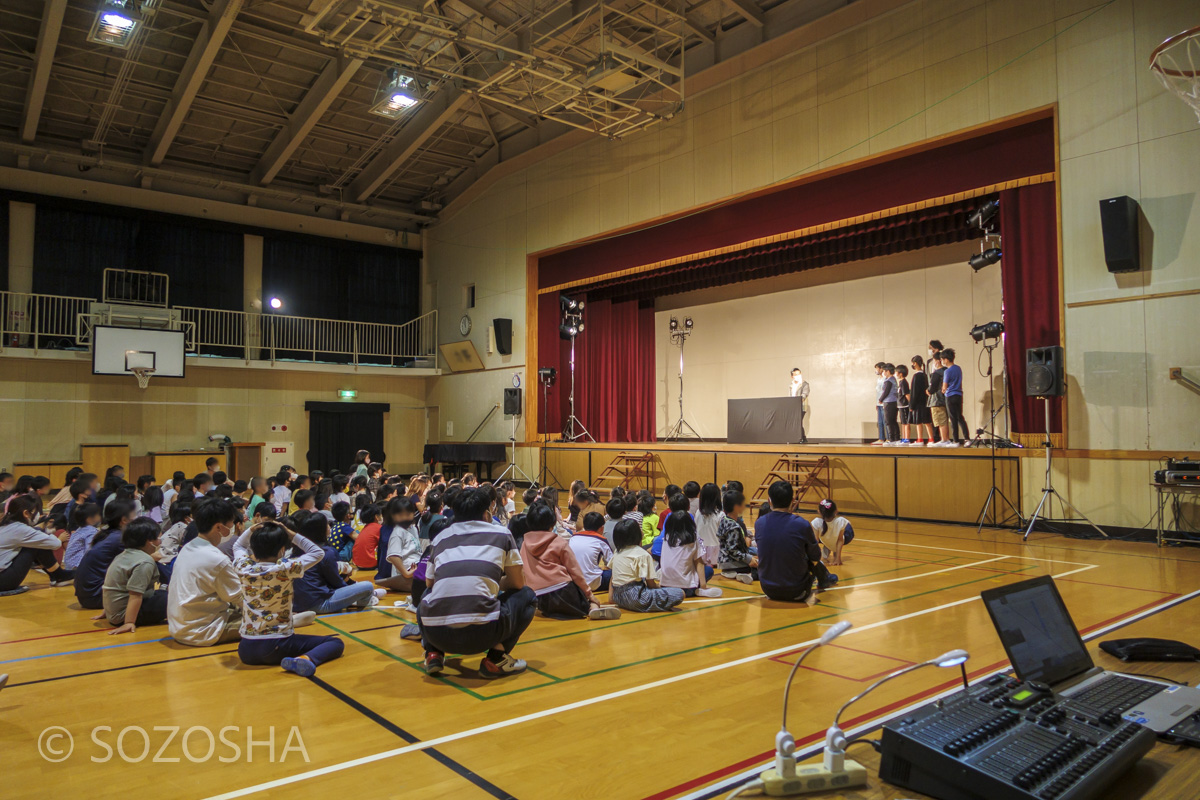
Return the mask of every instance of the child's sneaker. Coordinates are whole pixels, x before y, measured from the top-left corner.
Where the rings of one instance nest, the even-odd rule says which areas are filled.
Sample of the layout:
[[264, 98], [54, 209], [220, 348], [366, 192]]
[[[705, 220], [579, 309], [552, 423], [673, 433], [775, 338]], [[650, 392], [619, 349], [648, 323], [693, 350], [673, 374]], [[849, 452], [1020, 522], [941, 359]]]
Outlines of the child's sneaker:
[[380, 598], [376, 595], [372, 594], [368, 599], [366, 607], [368, 608], [376, 606], [380, 604]]
[[905, 438], [905, 439], [900, 440], [900, 445], [904, 446], [908, 446], [912, 443], [909, 439]]
[[75, 577], [74, 572], [61, 567], [52, 573], [48, 573], [50, 580], [51, 587], [58, 587], [72, 584]]
[[424, 667], [427, 675], [433, 676], [439, 674], [443, 671], [445, 664], [445, 658], [444, 654], [434, 651], [429, 651], [425, 656]]
[[708, 587], [706, 588], [696, 588], [696, 596], [706, 598], [722, 597], [722, 590], [715, 587]]
[[825, 581], [818, 586], [822, 592], [836, 585], [839, 581], [839, 576], [831, 572], [830, 571]]
[[311, 677], [315, 674], [316, 666], [312, 661], [306, 658], [298, 657], [290, 657], [282, 659], [281, 666], [285, 671], [291, 672], [305, 678]]
[[373, 590], [373, 594], [378, 600], [382, 600], [387, 594], [387, 589], [381, 588], [377, 588]]
[[523, 660], [513, 658], [508, 653], [504, 653], [498, 662], [494, 662], [486, 657], [480, 662], [479, 673], [482, 677], [492, 678], [518, 674], [527, 670], [527, 663]]
[[741, 573], [737, 573], [733, 576], [735, 580], [748, 585], [753, 583], [753, 579], [751, 574], [742, 572]]
[[600, 606], [590, 610], [588, 616], [590, 620], [606, 620], [619, 619], [621, 616], [621, 610], [613, 606]]

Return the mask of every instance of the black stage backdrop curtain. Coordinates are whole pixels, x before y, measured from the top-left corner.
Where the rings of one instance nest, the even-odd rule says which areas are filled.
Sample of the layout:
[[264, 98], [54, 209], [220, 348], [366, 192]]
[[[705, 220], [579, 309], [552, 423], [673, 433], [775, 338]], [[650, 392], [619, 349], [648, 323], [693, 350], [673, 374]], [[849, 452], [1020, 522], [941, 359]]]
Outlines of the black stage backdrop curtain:
[[35, 231], [34, 293], [101, 298], [104, 268], [140, 270], [168, 274], [170, 304], [229, 310], [242, 310], [243, 235], [235, 231], [191, 224], [184, 218], [155, 215], [143, 218], [126, 214], [109, 214], [104, 211], [38, 204]]
[[264, 235], [263, 272], [263, 297], [277, 296], [284, 300], [283, 314], [363, 322], [401, 324], [416, 318], [419, 313], [420, 252], [412, 250], [364, 245], [342, 242], [330, 243], [314, 237]]
[[385, 463], [384, 440], [384, 414], [390, 410], [390, 404], [337, 403], [310, 401], [304, 404], [309, 416], [309, 447], [307, 458], [310, 469], [320, 469], [328, 475], [336, 471], [348, 474], [358, 449], [367, 449], [374, 460]]

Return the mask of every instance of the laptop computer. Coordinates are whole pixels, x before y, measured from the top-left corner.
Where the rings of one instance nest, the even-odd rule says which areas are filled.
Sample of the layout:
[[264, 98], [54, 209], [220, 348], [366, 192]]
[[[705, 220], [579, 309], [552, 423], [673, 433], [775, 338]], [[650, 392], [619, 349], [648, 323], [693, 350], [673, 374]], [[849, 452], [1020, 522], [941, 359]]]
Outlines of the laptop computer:
[[1039, 682], [1073, 701], [1073, 705], [1094, 721], [1112, 725], [1124, 718], [1161, 733], [1200, 710], [1200, 690], [1139, 677], [1135, 678], [1105, 670], [1095, 666], [1051, 576], [1042, 576], [982, 592], [982, 598], [1016, 674], [1021, 681]]

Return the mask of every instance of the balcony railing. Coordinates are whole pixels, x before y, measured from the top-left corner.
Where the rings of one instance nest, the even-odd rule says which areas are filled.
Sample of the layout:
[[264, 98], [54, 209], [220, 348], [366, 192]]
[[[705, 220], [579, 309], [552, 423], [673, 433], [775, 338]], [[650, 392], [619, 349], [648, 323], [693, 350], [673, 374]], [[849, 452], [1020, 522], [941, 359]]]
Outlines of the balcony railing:
[[194, 324], [196, 353], [240, 357], [249, 360], [289, 360], [395, 366], [434, 366], [437, 350], [437, 310], [400, 325], [377, 323], [351, 322], [285, 315], [240, 312], [177, 306], [184, 322]]
[[[253, 313], [175, 306], [169, 315], [178, 319], [178, 326], [188, 331], [188, 353], [252, 360], [322, 362], [370, 366], [435, 367], [437, 350], [437, 310], [402, 324], [352, 322], [273, 314]], [[90, 324], [96, 322], [92, 299], [8, 292], [0, 292], [0, 348], [64, 349], [90, 346]]]
[[78, 315], [89, 311], [92, 300], [83, 298], [54, 296], [28, 293], [0, 292], [0, 347], [16, 347], [32, 349], [36, 352], [43, 349], [66, 349], [76, 346], [76, 323]]

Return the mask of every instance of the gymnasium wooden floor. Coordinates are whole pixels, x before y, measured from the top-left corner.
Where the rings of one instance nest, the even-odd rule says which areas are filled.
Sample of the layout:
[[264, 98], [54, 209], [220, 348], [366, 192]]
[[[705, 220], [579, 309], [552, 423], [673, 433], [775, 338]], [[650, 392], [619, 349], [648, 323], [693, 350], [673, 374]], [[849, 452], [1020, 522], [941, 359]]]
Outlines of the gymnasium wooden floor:
[[[475, 657], [436, 680], [423, 675], [420, 646], [397, 636], [409, 614], [390, 607], [324, 617], [305, 633], [338, 633], [346, 639], [346, 655], [307, 681], [273, 668], [243, 667], [231, 645], [202, 650], [176, 646], [161, 627], [140, 629], [133, 636], [109, 637], [75, 605], [72, 590], [41, 585], [24, 595], [0, 599], [0, 671], [12, 674], [0, 696], [0, 733], [6, 798], [40, 798], [65, 792], [93, 797], [329, 797], [592, 798], [642, 800], [684, 797], [769, 759], [779, 722], [781, 692], [793, 652], [837, 620], [850, 620], [855, 628], [806, 662], [793, 693], [790, 727], [802, 746], [821, 739], [836, 707], [881, 674], [959, 646], [969, 650], [971, 676], [987, 675], [1007, 664], [978, 595], [985, 588], [1040, 574], [1053, 574], [1080, 629], [1086, 633], [1131, 620], [1119, 635], [1161, 635], [1195, 641], [1200, 627], [1189, 594], [1200, 588], [1200, 551], [1186, 547], [1161, 551], [1147, 544], [1081, 542], [1040, 534], [1024, 546], [1016, 534], [942, 525], [855, 519], [859, 537], [848, 549], [840, 587], [812, 608], [768, 602], [751, 586], [716, 580], [726, 593], [721, 599], [689, 601], [680, 614], [626, 616], [610, 622], [536, 620], [517, 651], [532, 667], [526, 675], [488, 683], [474, 674]], [[928, 668], [890, 683], [851, 709], [848, 729], [954, 686], [959, 672]], [[63, 727], [75, 741], [69, 758], [54, 764], [39, 756], [39, 737], [50, 726]], [[240, 758], [218, 738], [212, 758], [206, 733], [183, 734], [195, 726], [218, 732], [242, 748]], [[247, 727], [261, 743], [274, 725], [275, 745], [259, 744], [246, 756]], [[62, 756], [64, 740], [45, 735], [42, 744]], [[283, 752], [293, 725], [304, 745]], [[122, 729], [135, 726], [122, 741], [126, 760], [115, 750]]]

